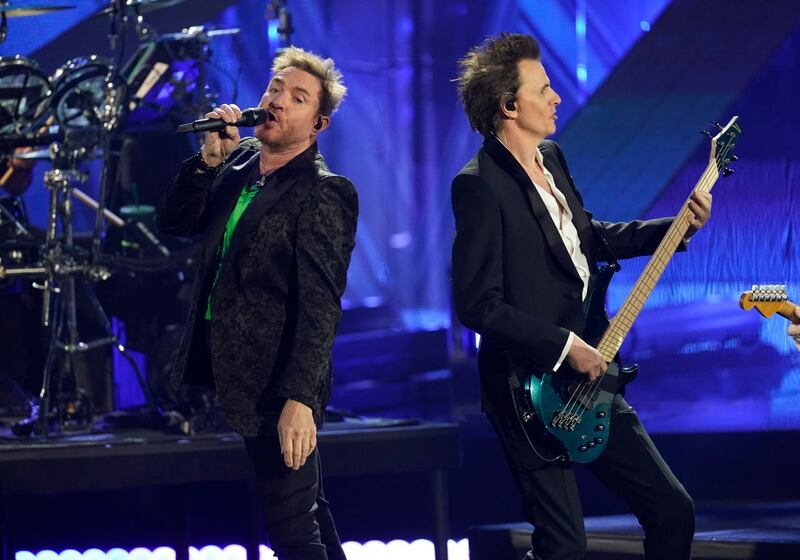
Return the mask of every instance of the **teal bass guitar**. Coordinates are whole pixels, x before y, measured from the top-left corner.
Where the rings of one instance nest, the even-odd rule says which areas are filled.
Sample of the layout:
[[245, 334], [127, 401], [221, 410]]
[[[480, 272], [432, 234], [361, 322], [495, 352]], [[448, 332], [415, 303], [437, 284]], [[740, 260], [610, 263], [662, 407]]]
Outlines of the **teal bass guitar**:
[[[690, 223], [688, 198], [616, 315], [609, 321], [605, 311], [606, 292], [611, 278], [619, 266], [614, 265], [603, 267], [593, 280], [584, 305], [586, 328], [582, 338], [597, 348], [609, 366], [606, 373], [594, 381], [564, 365], [557, 371], [530, 373], [520, 376], [524, 381], [519, 388], [512, 388], [519, 417], [536, 452], [545, 460], [589, 463], [601, 455], [611, 436], [611, 404], [616, 394], [637, 375], [637, 366], [621, 367], [618, 362], [618, 352], [633, 324], [670, 260], [686, 235]], [[720, 175], [726, 176], [733, 172], [727, 165], [736, 159], [732, 150], [741, 131], [735, 115], [725, 127], [717, 125], [720, 131], [712, 137], [709, 163], [692, 192], [710, 192]]]

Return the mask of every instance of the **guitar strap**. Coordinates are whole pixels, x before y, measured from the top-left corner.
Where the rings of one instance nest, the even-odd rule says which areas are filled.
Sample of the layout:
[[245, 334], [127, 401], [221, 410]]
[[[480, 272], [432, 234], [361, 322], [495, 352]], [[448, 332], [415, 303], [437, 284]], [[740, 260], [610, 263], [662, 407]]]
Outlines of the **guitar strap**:
[[622, 269], [615, 256], [611, 250], [605, 238], [599, 230], [592, 226], [593, 235], [602, 250], [597, 253], [604, 253], [605, 258], [601, 258], [596, 260], [603, 260], [618, 270]]
[[517, 368], [515, 361], [511, 354], [508, 350], [503, 350], [503, 356], [506, 362], [507, 370], [507, 376], [508, 382], [511, 388], [515, 393], [522, 392], [523, 382], [518, 372], [519, 368]]

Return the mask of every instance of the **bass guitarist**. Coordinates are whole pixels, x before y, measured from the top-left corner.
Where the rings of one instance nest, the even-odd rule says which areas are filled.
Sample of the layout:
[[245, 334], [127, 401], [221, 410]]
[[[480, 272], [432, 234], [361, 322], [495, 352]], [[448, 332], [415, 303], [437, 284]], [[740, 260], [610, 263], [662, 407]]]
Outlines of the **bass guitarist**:
[[[531, 36], [502, 33], [471, 50], [462, 61], [458, 85], [460, 98], [473, 128], [485, 137], [483, 146], [452, 182], [452, 202], [456, 228], [453, 250], [453, 284], [456, 313], [465, 326], [482, 335], [479, 359], [483, 408], [500, 439], [514, 477], [523, 496], [527, 518], [535, 526], [527, 560], [583, 559], [586, 545], [581, 506], [572, 464], [550, 460], [538, 453], [517, 415], [508, 380], [512, 363], [531, 371], [557, 371], [563, 364], [595, 380], [608, 366], [595, 348], [581, 338], [585, 327], [583, 305], [599, 262], [652, 254], [674, 218], [622, 223], [597, 222], [585, 209], [558, 144], [544, 139], [555, 132], [559, 96], [553, 89], [543, 66], [537, 42]], [[688, 560], [694, 531], [694, 506], [691, 498], [663, 460], [633, 410], [619, 394], [613, 402], [610, 437], [606, 450], [587, 467], [606, 485], [626, 501], [643, 526], [647, 559]], [[688, 237], [701, 228], [710, 216], [711, 195], [699, 193], [690, 204]]]

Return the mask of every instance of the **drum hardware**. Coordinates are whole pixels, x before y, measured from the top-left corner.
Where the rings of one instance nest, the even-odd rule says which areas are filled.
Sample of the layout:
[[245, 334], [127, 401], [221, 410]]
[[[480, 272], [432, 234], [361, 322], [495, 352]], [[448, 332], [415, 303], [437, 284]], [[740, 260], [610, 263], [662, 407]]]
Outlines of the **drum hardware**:
[[[11, 267], [23, 267], [35, 261], [39, 253], [40, 244], [26, 224], [23, 199], [16, 197], [0, 198], [0, 269]], [[0, 293], [8, 295], [21, 293], [23, 286], [17, 278], [6, 278], [0, 273]]]
[[[69, 61], [67, 72], [53, 80], [53, 111], [57, 120], [67, 116], [69, 128], [82, 128], [99, 131], [98, 138], [103, 160], [100, 191], [96, 202], [79, 190], [78, 199], [96, 208], [96, 216], [91, 254], [91, 262], [100, 262], [105, 220], [109, 219], [112, 224], [119, 226], [122, 220], [104, 207], [109, 189], [112, 138], [120, 121], [127, 91], [127, 83], [120, 78], [118, 71], [122, 55], [122, 46], [120, 43], [116, 55], [117, 64], [109, 64], [97, 57]], [[67, 344], [61, 344], [62, 355], [68, 358], [71, 353], [88, 349], [78, 343], [75, 314], [74, 276], [68, 276], [64, 285], [66, 289], [60, 309], [62, 322], [52, 324], [54, 342], [60, 340], [60, 332], [65, 326], [67, 331]], [[164, 415], [135, 361], [113, 334], [110, 322], [95, 295], [88, 289], [96, 315], [100, 318], [107, 336], [96, 341], [92, 345], [115, 344], [120, 353], [130, 364], [149, 405], [156, 417]], [[64, 238], [62, 245], [69, 250], [72, 246], [70, 196], [76, 191], [68, 180], [51, 175], [51, 218], [48, 223], [48, 240], [50, 240], [55, 216], [52, 208], [57, 205], [55, 192], [62, 191], [61, 221]], [[49, 392], [50, 384], [47, 378], [55, 355], [55, 345], [50, 345], [40, 399], [42, 411], [38, 434], [46, 436], [48, 431]], [[125, 20], [125, 14], [116, 12], [112, 14], [110, 39], [113, 47], [117, 45], [118, 32]], [[78, 402], [90, 402], [82, 388], [88, 388], [88, 380], [75, 377]], [[79, 421], [91, 420], [91, 409], [76, 407], [75, 418]], [[63, 406], [57, 406], [59, 424], [64, 427]], [[48, 278], [45, 282], [45, 303], [49, 299], [47, 291]], [[67, 360], [61, 360], [65, 370], [70, 369]], [[85, 103], [86, 99], [91, 99], [89, 112]], [[84, 143], [80, 145], [85, 149], [90, 144]], [[111, 2], [118, 6], [122, 2]], [[108, 273], [100, 272], [106, 278]], [[72, 367], [73, 376], [77, 373]]]
[[112, 69], [111, 62], [104, 58], [94, 55], [87, 57], [79, 57], [69, 60], [56, 71], [52, 78], [52, 93], [48, 105], [54, 117], [64, 131], [79, 129], [98, 129], [105, 118], [106, 98], [109, 94], [109, 75]]
[[[51, 419], [55, 418], [58, 429], [91, 429], [91, 396], [89, 380], [72, 362], [75, 354], [114, 343], [123, 357], [128, 360], [144, 391], [149, 389], [134, 361], [112, 333], [110, 322], [91, 291], [87, 289], [94, 312], [104, 327], [107, 336], [87, 342], [81, 341], [79, 337], [75, 299], [76, 280], [106, 280], [110, 275], [110, 270], [104, 266], [90, 264], [89, 254], [74, 247], [72, 217], [72, 198], [76, 184], [86, 180], [86, 175], [81, 170], [56, 168], [45, 173], [45, 184], [51, 193], [45, 248], [40, 266], [6, 268], [0, 265], [0, 279], [25, 277], [43, 280], [39, 286], [43, 291], [42, 327], [50, 329], [51, 337], [43, 374], [42, 385], [37, 406], [32, 408], [31, 417], [12, 427], [18, 435], [29, 435], [34, 429], [39, 436], [46, 437], [50, 435]], [[53, 389], [57, 390], [54, 416], [51, 410]], [[82, 198], [95, 202], [81, 191]], [[61, 225], [61, 238], [57, 238], [58, 226]], [[120, 218], [112, 214], [115, 220], [121, 222]]]
[[[13, 215], [15, 214], [3, 204], [4, 200], [0, 200], [0, 226], [4, 226], [6, 224], [12, 224], [14, 229], [13, 238], [15, 239], [22, 238], [27, 239], [31, 239], [31, 233], [22, 222], [21, 217]], [[2, 264], [2, 260], [0, 258], [0, 264]]]
[[222, 36], [235, 35], [240, 32], [240, 28], [218, 28], [208, 29], [204, 26], [190, 26], [192, 27], [182, 29], [181, 34], [186, 35], [191, 37], [203, 35], [208, 38], [213, 38]]
[[[55, 143], [50, 147], [45, 149], [33, 150], [28, 152], [16, 154], [13, 157], [20, 160], [52, 160], [56, 158], [56, 153], [59, 149], [60, 144]], [[71, 194], [74, 198], [93, 210], [97, 210], [99, 206], [98, 202], [86, 193], [77, 187], [73, 187]], [[103, 212], [104, 217], [110, 224], [121, 228], [126, 224], [120, 216], [105, 208]], [[29, 234], [22, 224], [14, 218], [7, 209], [0, 206], [0, 215], [5, 214], [6, 220], [15, 222], [18, 230], [21, 234], [27, 237]], [[74, 157], [87, 155], [86, 150], [80, 150]], [[2, 216], [0, 216], [0, 224], [3, 223]]]
[[[87, 58], [73, 59], [62, 67], [53, 80], [52, 111], [66, 135], [65, 144], [53, 144], [50, 148], [54, 169], [45, 173], [44, 182], [50, 193], [45, 259], [48, 265], [43, 285], [42, 325], [51, 331], [51, 343], [47, 354], [39, 400], [39, 418], [36, 433], [44, 438], [49, 435], [54, 366], [59, 357], [59, 372], [54, 384], [58, 391], [56, 403], [56, 416], [59, 428], [76, 427], [91, 429], [92, 418], [90, 384], [82, 370], [74, 367], [73, 354], [113, 343], [131, 365], [145, 395], [149, 394], [148, 387], [135, 362], [112, 332], [110, 321], [94, 295], [88, 290], [94, 311], [107, 335], [89, 343], [80, 341], [78, 332], [75, 293], [76, 275], [83, 274], [96, 278], [108, 278], [108, 271], [77, 262], [72, 228], [72, 196], [96, 209], [96, 219], [90, 260], [97, 262], [106, 219], [117, 226], [124, 222], [104, 207], [108, 186], [112, 136], [117, 126], [126, 89], [124, 83], [118, 80], [114, 67], [95, 56]], [[98, 200], [94, 201], [75, 185], [86, 182], [87, 177], [80, 169], [80, 163], [93, 153], [98, 140], [102, 147], [104, 171]], [[65, 400], [64, 382], [70, 378], [73, 382], [71, 396]], [[57, 227], [60, 222], [62, 238], [57, 240]]]
[[205, 67], [210, 61], [210, 40], [215, 37], [233, 35], [239, 32], [237, 28], [208, 30], [201, 26], [194, 26], [177, 33], [164, 34], [156, 39], [143, 43], [123, 68], [121, 72], [129, 86], [130, 93], [124, 127], [129, 132], [158, 128], [172, 130], [176, 122], [195, 118], [207, 112], [211, 105], [211, 97], [203, 86], [206, 82]]
[[[90, 428], [92, 414], [89, 382], [74, 366], [75, 354], [114, 343], [131, 365], [151, 408], [163, 415], [152, 390], [129, 355], [113, 335], [108, 318], [96, 298], [92, 303], [108, 335], [87, 342], [80, 339], [75, 299], [77, 283], [107, 279], [118, 266], [99, 250], [106, 224], [125, 229], [125, 250], [129, 255], [122, 264], [148, 271], [175, 267], [176, 259], [147, 226], [152, 222], [152, 212], [125, 220], [105, 207], [111, 179], [112, 140], [121, 128], [125, 131], [170, 123], [190, 113], [193, 118], [206, 112], [210, 98], [204, 86], [209, 38], [238, 33], [238, 29], [209, 30], [198, 26], [158, 38], [144, 23], [142, 14], [177, 4], [184, 0], [111, 0], [103, 11], [112, 17], [110, 38], [115, 56], [108, 60], [95, 56], [70, 59], [50, 79], [39, 71], [34, 61], [22, 57], [0, 58], [0, 154], [27, 160], [50, 159], [54, 168], [45, 174], [44, 182], [49, 194], [46, 240], [35, 259], [13, 251], [0, 261], [0, 280], [34, 279], [43, 292], [42, 325], [51, 333], [38, 403], [31, 404], [32, 416], [14, 427], [15, 433], [48, 437], [56, 429]], [[91, 252], [74, 245], [72, 225], [74, 199], [97, 211]], [[130, 17], [134, 17], [138, 34], [147, 40], [126, 65], [121, 65], [122, 50], [118, 32]], [[99, 154], [103, 156], [101, 188], [96, 201], [80, 188], [88, 180], [80, 165]], [[50, 146], [24, 154], [14, 154], [14, 148]], [[0, 0], [0, 14], [9, 5]]]
[[[181, 3], [185, 0], [125, 0], [122, 2], [124, 10], [137, 14], [144, 14], [148, 12], [170, 7]], [[109, 6], [100, 10], [100, 14], [110, 14], [117, 10], [118, 3], [112, 0]]]
[[49, 147], [45, 149], [33, 150], [26, 152], [13, 154], [12, 158], [19, 160], [51, 160], [52, 156]]
[[[73, 188], [72, 193], [73, 196], [87, 206], [95, 210], [99, 209], [99, 203], [88, 195], [78, 188]], [[103, 212], [103, 216], [110, 224], [121, 228], [125, 226], [125, 223], [121, 217], [104, 207]]]
[[172, 256], [170, 251], [153, 232], [155, 228], [155, 219], [156, 207], [149, 205], [139, 204], [120, 207], [120, 213], [125, 219], [125, 227], [119, 242], [122, 255], [133, 257], [144, 258], [148, 255], [146, 248], [150, 248], [160, 256], [166, 258]]
[[56, 142], [63, 142], [66, 136], [56, 127], [52, 127], [48, 131], [41, 133], [36, 132], [16, 133], [5, 134], [0, 136], [0, 152], [3, 158], [18, 157], [14, 152], [14, 148], [42, 146]]
[[[38, 434], [46, 438], [50, 431], [50, 416], [51, 392], [55, 381], [58, 392], [56, 414], [60, 421], [66, 415], [61, 406], [71, 406], [72, 412], [68, 414], [71, 424], [76, 422], [84, 427], [91, 428], [90, 382], [74, 366], [72, 358], [75, 353], [87, 350], [89, 345], [79, 339], [75, 294], [75, 276], [86, 271], [86, 264], [79, 261], [73, 238], [71, 191], [75, 182], [83, 182], [88, 177], [80, 171], [56, 168], [45, 173], [44, 182], [50, 193], [50, 200], [44, 259], [46, 265], [43, 286], [43, 303], [41, 323], [44, 328], [50, 328], [51, 337], [44, 370], [40, 398]], [[65, 400], [63, 388], [68, 375], [74, 384], [74, 401]], [[91, 342], [93, 347], [114, 342], [113, 335]], [[63, 239], [57, 240], [57, 227], [60, 221]], [[53, 376], [57, 359], [59, 371], [54, 381]], [[84, 415], [78, 419], [78, 412]], [[60, 428], [65, 425], [59, 422]]]
[[18, 133], [22, 133], [25, 126], [33, 123], [42, 116], [46, 108], [50, 91], [50, 80], [38, 67], [37, 62], [19, 55], [0, 58], [0, 134], [4, 135]]
[[[103, 158], [103, 174], [98, 199], [90, 204], [96, 207], [96, 219], [90, 261], [96, 263], [102, 262], [101, 241], [104, 237], [104, 218], [118, 226], [121, 221], [118, 217], [110, 218], [105, 203], [109, 187], [112, 151], [111, 143], [124, 114], [128, 82], [119, 76], [121, 52], [117, 52], [115, 65], [97, 57], [72, 60], [53, 78], [51, 108], [67, 137], [61, 151], [56, 150], [55, 168], [59, 167], [59, 160], [65, 153], [69, 168], [77, 168], [75, 164], [85, 153], [77, 154], [69, 147], [78, 145], [88, 152], [88, 146], [100, 145]], [[75, 275], [70, 275], [59, 287], [63, 293], [59, 298], [53, 297], [53, 320], [50, 327], [54, 332], [53, 340], [60, 341], [62, 332], [66, 330], [66, 340], [52, 346], [47, 358], [45, 377], [51, 373], [57, 351], [62, 355], [62, 380], [69, 369], [69, 354], [86, 349], [77, 342], [74, 314], [74, 291]], [[166, 418], [150, 386], [144, 379], [135, 362], [113, 335], [107, 316], [95, 297], [94, 302], [98, 317], [102, 317], [108, 336], [94, 343], [95, 345], [113, 343], [130, 364], [152, 412], [151, 417]], [[62, 191], [60, 209], [64, 248], [71, 248], [70, 229], [66, 225], [71, 219], [70, 197], [77, 189], [69, 181], [54, 175], [44, 178], [56, 187], [51, 190], [51, 208], [59, 207], [53, 199], [58, 191]], [[49, 423], [47, 418], [50, 407], [48, 392], [51, 386], [50, 380], [43, 379], [40, 401], [40, 420], [37, 432], [45, 437], [48, 433]], [[143, 222], [136, 222], [133, 230], [155, 245], [164, 256], [169, 254]], [[117, 44], [116, 34], [124, 21], [124, 14], [112, 13], [111, 45]], [[70, 135], [80, 131], [97, 131], [97, 137], [74, 144]], [[52, 297], [47, 290], [58, 278], [51, 273], [44, 283], [46, 302]], [[51, 209], [47, 239], [52, 239], [55, 212]], [[91, 410], [74, 406], [76, 416], [91, 417]], [[156, 3], [128, 1], [127, 5], [137, 8]], [[58, 400], [56, 409], [63, 427], [63, 404]], [[76, 387], [89, 387], [85, 379], [76, 379]], [[76, 400], [90, 402], [78, 389]], [[87, 197], [78, 188], [78, 199], [87, 202]], [[91, 274], [93, 268], [86, 268], [85, 272]], [[166, 7], [164, 2], [158, 2], [159, 7]]]
[[[109, 75], [109, 65], [96, 57], [69, 60], [54, 76], [50, 107], [64, 137], [63, 143], [52, 143], [47, 152], [53, 163], [53, 169], [45, 173], [44, 183], [50, 194], [46, 238], [40, 266], [32, 266], [0, 269], [0, 278], [35, 277], [42, 280], [43, 300], [41, 325], [50, 331], [50, 345], [46, 356], [38, 407], [32, 407], [31, 417], [14, 426], [15, 433], [24, 434], [34, 431], [46, 438], [51, 431], [51, 419], [55, 417], [59, 429], [91, 429], [92, 416], [90, 384], [84, 369], [75, 367], [74, 355], [103, 345], [116, 344], [122, 355], [132, 363], [138, 378], [141, 374], [133, 361], [112, 333], [110, 323], [96, 299], [91, 295], [94, 310], [107, 335], [87, 343], [79, 339], [75, 294], [76, 282], [82, 276], [99, 279], [108, 277], [108, 271], [89, 264], [89, 255], [81, 253], [74, 245], [72, 218], [72, 196], [97, 209], [96, 236], [101, 236], [104, 218], [119, 226], [123, 220], [103, 207], [104, 191], [101, 187], [100, 201], [95, 201], [78, 188], [88, 177], [81, 169], [82, 163], [95, 155], [98, 143], [102, 141], [106, 166], [110, 147], [109, 135], [117, 125], [122, 87], [116, 87]], [[55, 415], [50, 409], [55, 399]], [[143, 390], [147, 386], [141, 378]]]
[[144, 14], [153, 11], [173, 6], [181, 3], [185, 0], [110, 0], [109, 5], [97, 13], [110, 15], [112, 29], [109, 36], [112, 52], [117, 50], [118, 29], [128, 21], [129, 16], [133, 16], [136, 31], [140, 40], [145, 41], [153, 39], [156, 35], [154, 31], [144, 20]]

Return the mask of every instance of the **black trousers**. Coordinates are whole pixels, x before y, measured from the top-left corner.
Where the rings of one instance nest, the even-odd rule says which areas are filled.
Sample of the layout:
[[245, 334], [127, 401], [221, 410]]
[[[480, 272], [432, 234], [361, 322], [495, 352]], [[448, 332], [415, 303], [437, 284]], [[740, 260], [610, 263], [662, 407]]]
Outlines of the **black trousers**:
[[[695, 517], [693, 501], [661, 456], [634, 411], [619, 394], [613, 404], [609, 441], [603, 455], [586, 467], [603, 483], [626, 502], [638, 519], [645, 533], [644, 548], [647, 560], [688, 560], [691, 556]], [[487, 414], [499, 436], [515, 480], [522, 493], [527, 519], [534, 527], [531, 550], [525, 560], [575, 560], [585, 557], [586, 542], [580, 498], [572, 466], [544, 462], [531, 448], [516, 418], [507, 414]]]
[[285, 466], [276, 431], [274, 435], [245, 438], [246, 448], [255, 468], [258, 490], [270, 546], [279, 560], [346, 560], [344, 555], [331, 513], [329, 504], [324, 497], [319, 452], [316, 448], [302, 467], [295, 471]]
[[[315, 449], [302, 467], [295, 471], [285, 466], [282, 455], [276, 425], [272, 427], [259, 437], [244, 437], [246, 449], [254, 467], [257, 487], [270, 546], [279, 560], [346, 560], [330, 510], [330, 505], [324, 497], [319, 450]], [[203, 321], [206, 346], [210, 351], [210, 321]]]

